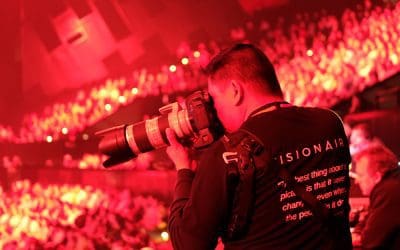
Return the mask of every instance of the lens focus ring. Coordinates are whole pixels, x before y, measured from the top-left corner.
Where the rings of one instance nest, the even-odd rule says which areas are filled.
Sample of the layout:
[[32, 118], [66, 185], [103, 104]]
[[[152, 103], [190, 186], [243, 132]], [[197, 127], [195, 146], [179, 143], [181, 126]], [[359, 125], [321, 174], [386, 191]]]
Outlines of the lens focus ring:
[[141, 152], [135, 140], [133, 132], [133, 125], [128, 125], [125, 131], [125, 133], [126, 139], [132, 151], [137, 155]]
[[154, 148], [159, 148], [167, 146], [162, 137], [158, 124], [158, 117], [152, 119], [146, 120], [146, 126], [145, 124], [146, 129], [146, 133], [149, 140], [151, 144]]

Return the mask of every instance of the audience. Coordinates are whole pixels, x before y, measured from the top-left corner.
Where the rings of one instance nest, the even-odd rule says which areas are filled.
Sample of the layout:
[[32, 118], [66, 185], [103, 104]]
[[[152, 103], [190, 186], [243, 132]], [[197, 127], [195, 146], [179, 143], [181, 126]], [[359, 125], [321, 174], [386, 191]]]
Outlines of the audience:
[[108, 79], [105, 83], [86, 91], [80, 90], [72, 101], [65, 103], [56, 103], [46, 108], [40, 113], [30, 113], [25, 115], [19, 133], [14, 133], [11, 128], [0, 125], [0, 142], [27, 143], [42, 141], [50, 142], [62, 138], [76, 140], [75, 136], [85, 128], [92, 125], [138, 97], [144, 98], [149, 95], [169, 95], [176, 92], [189, 91], [205, 86], [205, 80], [201, 73], [201, 67], [207, 63], [210, 57], [226, 45], [234, 41], [249, 41], [260, 46], [272, 60], [277, 69], [278, 76], [287, 91], [285, 95], [286, 99], [294, 104], [329, 107], [340, 100], [351, 96], [399, 71], [400, 48], [398, 44], [400, 29], [399, 23], [400, 3], [383, 7], [373, 6], [370, 1], [366, 0], [363, 9], [361, 5], [355, 10], [346, 9], [339, 17], [323, 12], [311, 14], [307, 13], [297, 15], [292, 23], [286, 23], [284, 17], [272, 22], [268, 20], [255, 20], [246, 22], [244, 26], [232, 29], [231, 38], [221, 42], [212, 41], [202, 42], [193, 50], [185, 41], [177, 48], [178, 63], [170, 66], [163, 65], [160, 71], [153, 73], [146, 70], [134, 70], [132, 74], [115, 80]]
[[4, 193], [0, 191], [0, 249], [131, 249], [139, 249], [149, 247], [146, 249], [171, 249], [169, 244], [161, 238], [161, 233], [165, 228], [166, 207], [159, 201], [151, 197], [133, 196], [129, 190], [117, 190], [113, 189], [103, 190], [89, 186], [71, 185], [53, 185], [45, 186], [25, 180], [16, 182], [13, 186], [11, 192]]

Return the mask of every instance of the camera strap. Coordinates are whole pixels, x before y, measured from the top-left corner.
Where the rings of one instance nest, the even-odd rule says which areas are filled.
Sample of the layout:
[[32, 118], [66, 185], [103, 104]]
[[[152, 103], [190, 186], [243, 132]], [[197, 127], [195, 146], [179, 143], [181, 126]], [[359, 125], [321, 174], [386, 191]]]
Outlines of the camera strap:
[[223, 158], [227, 166], [228, 200], [231, 210], [226, 223], [223, 237], [226, 239], [232, 239], [236, 237], [246, 230], [251, 215], [253, 211], [255, 187], [255, 171], [260, 161], [256, 158], [260, 156], [263, 150], [263, 146], [247, 133], [240, 129], [238, 132], [224, 136], [223, 141], [226, 150], [223, 154]]

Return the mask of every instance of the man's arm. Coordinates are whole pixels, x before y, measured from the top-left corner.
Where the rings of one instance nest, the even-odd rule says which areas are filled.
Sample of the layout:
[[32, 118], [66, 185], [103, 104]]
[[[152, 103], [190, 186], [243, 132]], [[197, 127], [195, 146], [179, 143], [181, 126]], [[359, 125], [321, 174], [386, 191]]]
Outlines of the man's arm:
[[[226, 194], [226, 172], [223, 164], [222, 157], [218, 157], [218, 153], [223, 144], [218, 144], [208, 149], [204, 154], [195, 172], [188, 168], [178, 168], [176, 188], [174, 194], [174, 199], [170, 209], [170, 215], [168, 225], [171, 240], [175, 249], [214, 249], [217, 243], [218, 233], [225, 218], [226, 214], [227, 201]], [[173, 140], [171, 146], [167, 151], [173, 161], [177, 164], [181, 166], [189, 164], [190, 160], [181, 160], [187, 157], [181, 149]], [[178, 148], [171, 149], [174, 145]]]

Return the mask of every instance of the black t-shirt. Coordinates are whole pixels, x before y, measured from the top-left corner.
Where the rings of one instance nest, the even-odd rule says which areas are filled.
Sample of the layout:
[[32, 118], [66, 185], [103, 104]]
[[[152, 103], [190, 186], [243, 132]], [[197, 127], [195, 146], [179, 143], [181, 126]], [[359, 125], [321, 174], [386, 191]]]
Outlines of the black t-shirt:
[[[261, 139], [269, 156], [264, 168], [256, 171], [254, 212], [251, 217], [248, 231], [238, 239], [225, 242], [225, 249], [323, 249], [328, 246], [324, 240], [327, 235], [319, 219], [312, 215], [310, 208], [278, 177], [278, 168], [283, 167], [287, 168], [297, 181], [305, 186], [306, 190], [310, 191], [322, 202], [331, 209], [341, 233], [337, 239], [336, 249], [351, 249], [351, 239], [348, 222], [349, 205], [348, 200], [349, 183], [348, 166], [350, 159], [348, 144], [340, 118], [330, 110], [315, 108], [301, 108], [292, 106], [259, 113], [246, 121], [241, 127], [251, 132]], [[170, 236], [175, 249], [213, 249], [229, 214], [226, 178], [226, 166], [222, 158], [225, 148], [220, 140], [205, 151], [200, 160], [196, 175], [190, 170], [179, 170], [174, 200], [172, 204], [169, 225]]]

